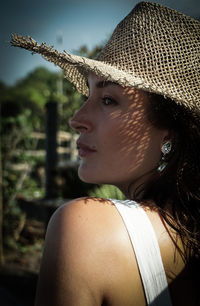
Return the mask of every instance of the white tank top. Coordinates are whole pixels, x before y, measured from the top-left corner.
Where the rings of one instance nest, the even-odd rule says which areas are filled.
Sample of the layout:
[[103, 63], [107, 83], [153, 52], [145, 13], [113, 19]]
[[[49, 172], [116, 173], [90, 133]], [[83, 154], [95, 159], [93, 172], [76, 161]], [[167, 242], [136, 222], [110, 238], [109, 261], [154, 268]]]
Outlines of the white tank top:
[[129, 200], [122, 201], [110, 199], [115, 205], [121, 216], [123, 220], [129, 235], [135, 254], [141, 277], [144, 289], [144, 292], [146, 297], [147, 305], [154, 306], [172, 306], [165, 272], [157, 239], [152, 225], [148, 217], [142, 207], [137, 203], [133, 201]]

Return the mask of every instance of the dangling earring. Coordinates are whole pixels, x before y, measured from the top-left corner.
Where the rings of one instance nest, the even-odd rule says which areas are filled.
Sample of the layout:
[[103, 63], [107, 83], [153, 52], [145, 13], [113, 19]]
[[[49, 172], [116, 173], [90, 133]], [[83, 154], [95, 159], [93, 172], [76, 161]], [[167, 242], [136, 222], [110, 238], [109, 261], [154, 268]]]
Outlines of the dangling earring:
[[172, 142], [170, 141], [166, 141], [168, 142], [164, 143], [162, 147], [161, 146], [162, 157], [160, 161], [159, 165], [157, 169], [157, 170], [160, 174], [166, 167], [168, 163], [166, 160], [166, 156], [171, 152], [172, 146]]

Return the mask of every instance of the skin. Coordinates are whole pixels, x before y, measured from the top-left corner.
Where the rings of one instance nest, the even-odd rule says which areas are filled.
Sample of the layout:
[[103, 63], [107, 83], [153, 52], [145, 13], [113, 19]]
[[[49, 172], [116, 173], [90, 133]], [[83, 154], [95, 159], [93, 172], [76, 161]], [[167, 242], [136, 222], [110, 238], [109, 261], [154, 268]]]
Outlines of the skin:
[[[70, 202], [58, 209], [52, 217], [48, 226], [35, 306], [98, 306], [102, 305], [121, 306], [145, 306], [146, 302], [134, 252], [125, 227], [119, 214], [112, 202], [97, 198], [81, 198]], [[117, 185], [126, 195], [130, 182], [133, 190], [142, 182], [149, 179], [151, 170], [157, 166], [161, 156], [161, 145], [171, 137], [168, 130], [159, 130], [152, 127], [147, 118], [148, 104], [147, 94], [139, 90], [121, 87], [115, 84], [102, 83], [103, 80], [91, 74], [88, 80], [90, 91], [89, 98], [72, 119], [71, 124], [80, 134], [79, 142], [84, 143], [92, 150], [83, 150], [80, 144], [81, 163], [79, 169], [79, 176], [83, 181], [95, 183], [108, 183]], [[155, 202], [144, 208], [154, 228], [158, 240], [171, 294], [173, 305], [195, 305], [193, 300], [196, 290], [191, 277], [191, 272], [185, 272], [186, 267], [176, 247], [183, 251], [183, 247], [179, 238], [173, 230], [162, 220], [157, 212]]]
[[137, 184], [148, 177], [148, 172], [157, 167], [161, 156], [161, 147], [169, 137], [169, 132], [165, 130], [159, 130], [153, 127], [148, 121], [147, 116], [148, 95], [143, 91], [131, 88], [122, 88], [121, 86], [108, 82], [108, 83], [92, 74], [88, 80], [90, 92], [89, 97], [80, 110], [76, 112], [70, 123], [72, 127], [80, 133], [80, 141], [97, 151], [81, 158], [81, 163], [79, 169], [79, 177], [84, 181], [92, 183], [104, 183], [116, 185], [126, 194], [128, 186], [137, 180]]

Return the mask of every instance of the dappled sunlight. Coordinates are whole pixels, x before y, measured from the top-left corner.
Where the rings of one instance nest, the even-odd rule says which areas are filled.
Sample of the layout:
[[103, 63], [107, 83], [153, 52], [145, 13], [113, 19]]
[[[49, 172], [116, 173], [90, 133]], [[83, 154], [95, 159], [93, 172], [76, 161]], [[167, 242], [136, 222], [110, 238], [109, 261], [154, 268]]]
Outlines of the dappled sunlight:
[[[148, 118], [148, 111], [149, 95], [144, 91], [128, 87], [124, 88], [121, 86], [98, 77], [93, 74], [88, 77], [88, 84], [90, 91], [88, 99], [74, 116], [71, 121], [71, 126], [77, 130], [80, 134], [78, 142], [78, 146], [80, 146], [81, 158], [79, 169], [79, 177], [86, 182], [102, 184], [111, 184], [116, 186], [127, 195], [128, 186], [135, 184], [133, 188], [137, 188], [136, 184], [143, 184], [150, 174], [158, 165], [161, 155], [161, 149], [162, 131], [153, 127]], [[88, 147], [89, 151], [84, 149]]]
[[86, 204], [94, 204], [94, 202], [100, 203], [102, 204], [114, 206], [114, 203], [111, 201], [105, 198], [99, 197], [85, 197], [83, 198], [82, 199], [83, 203]]
[[119, 153], [125, 158], [130, 156], [131, 153], [133, 162], [129, 164], [129, 170], [128, 170], [130, 174], [141, 165], [148, 156], [150, 147], [151, 131], [151, 126], [147, 119], [147, 109], [148, 97], [146, 93], [140, 90], [131, 88], [125, 88], [122, 93], [130, 103], [124, 113], [120, 112], [121, 113], [114, 112], [111, 114], [110, 119], [117, 119], [117, 115], [120, 122], [117, 137], [120, 136], [121, 141], [120, 145], [120, 149]]

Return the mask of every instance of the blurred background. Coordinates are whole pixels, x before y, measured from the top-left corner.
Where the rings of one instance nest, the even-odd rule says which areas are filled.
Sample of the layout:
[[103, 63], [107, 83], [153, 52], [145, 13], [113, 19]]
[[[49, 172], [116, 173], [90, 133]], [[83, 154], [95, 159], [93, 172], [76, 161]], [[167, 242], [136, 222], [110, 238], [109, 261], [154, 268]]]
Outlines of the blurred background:
[[[34, 296], [42, 253], [46, 228], [50, 217], [57, 207], [69, 200], [81, 196], [97, 196], [119, 198], [124, 197], [115, 187], [105, 185], [99, 186], [82, 183], [77, 176], [78, 160], [76, 146], [77, 134], [68, 127], [68, 122], [74, 112], [84, 100], [63, 77], [62, 71], [46, 61], [39, 56], [18, 48], [11, 47], [9, 43], [11, 32], [31, 36], [40, 43], [44, 41], [49, 45], [53, 45], [56, 49], [95, 58], [107, 40], [117, 24], [121, 21], [139, 1], [129, 0], [103, 0], [99, 1], [63, 0], [17, 0], [2, 1], [0, 13], [0, 128], [1, 135], [0, 140], [0, 300], [2, 306], [34, 305]], [[196, 0], [166, 0], [157, 2], [168, 6], [200, 20], [200, 2]]]

